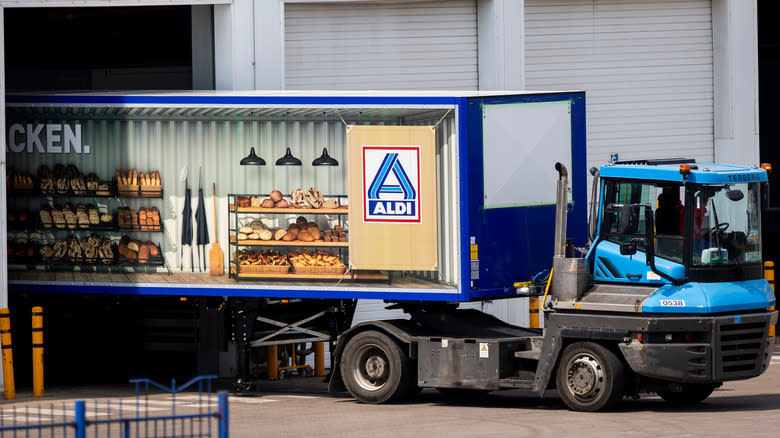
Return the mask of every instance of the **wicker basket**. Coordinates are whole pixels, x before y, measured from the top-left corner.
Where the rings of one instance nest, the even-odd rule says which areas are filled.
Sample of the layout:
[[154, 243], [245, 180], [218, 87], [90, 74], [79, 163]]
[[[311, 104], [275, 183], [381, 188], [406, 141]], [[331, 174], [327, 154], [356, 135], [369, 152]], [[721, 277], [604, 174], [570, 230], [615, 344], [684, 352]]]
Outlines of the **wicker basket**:
[[120, 196], [125, 197], [139, 197], [139, 185], [130, 185], [118, 184], [118, 191]]
[[160, 197], [162, 192], [162, 185], [141, 185], [140, 187], [141, 197]]
[[13, 183], [13, 191], [18, 194], [31, 194], [33, 190], [33, 184]]
[[285, 274], [289, 272], [290, 266], [288, 265], [239, 265], [240, 273], [245, 274]]
[[347, 270], [347, 266], [335, 266], [331, 267], [317, 266], [293, 266], [294, 274], [315, 275], [335, 275], [344, 274]]

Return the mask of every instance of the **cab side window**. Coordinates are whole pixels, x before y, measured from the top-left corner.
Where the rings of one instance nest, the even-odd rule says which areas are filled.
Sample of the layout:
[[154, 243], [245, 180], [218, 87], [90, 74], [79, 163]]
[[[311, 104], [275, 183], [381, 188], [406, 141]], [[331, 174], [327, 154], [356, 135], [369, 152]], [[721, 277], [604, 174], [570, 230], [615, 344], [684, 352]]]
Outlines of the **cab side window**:
[[[644, 185], [639, 183], [617, 182], [609, 182], [604, 203], [604, 221], [602, 229], [606, 231], [606, 239], [614, 243], [618, 243], [645, 236], [646, 228], [644, 214], [632, 205], [641, 204], [646, 195], [643, 197]], [[644, 244], [638, 242], [638, 248], [644, 251]]]
[[683, 237], [683, 207], [684, 191], [680, 185], [659, 185], [635, 182], [614, 181], [607, 184], [604, 202], [604, 220], [601, 227], [605, 234], [605, 239], [618, 244], [625, 241], [636, 240], [638, 251], [647, 251], [645, 238], [648, 225], [645, 214], [645, 206], [649, 205], [652, 209], [655, 239], [655, 255], [682, 263]]

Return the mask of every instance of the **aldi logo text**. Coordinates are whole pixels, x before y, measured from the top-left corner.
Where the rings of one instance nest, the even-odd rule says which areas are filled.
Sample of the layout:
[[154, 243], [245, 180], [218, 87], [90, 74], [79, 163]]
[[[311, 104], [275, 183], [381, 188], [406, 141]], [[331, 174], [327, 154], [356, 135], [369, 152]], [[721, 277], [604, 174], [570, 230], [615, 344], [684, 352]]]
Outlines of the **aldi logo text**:
[[420, 146], [369, 146], [363, 145], [363, 178], [364, 222], [420, 222]]

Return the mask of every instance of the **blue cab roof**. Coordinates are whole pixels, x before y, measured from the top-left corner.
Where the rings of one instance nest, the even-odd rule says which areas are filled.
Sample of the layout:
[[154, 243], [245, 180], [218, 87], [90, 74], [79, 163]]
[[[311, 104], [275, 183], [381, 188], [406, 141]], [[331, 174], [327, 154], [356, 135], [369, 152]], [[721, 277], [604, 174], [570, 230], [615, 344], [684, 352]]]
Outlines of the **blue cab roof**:
[[746, 166], [705, 163], [691, 163], [691, 173], [684, 179], [681, 173], [679, 164], [661, 164], [657, 165], [635, 164], [608, 164], [600, 167], [600, 176], [604, 178], [621, 178], [641, 180], [653, 180], [675, 182], [683, 182], [707, 184], [723, 184], [757, 182], [767, 181], [767, 174], [764, 169]]

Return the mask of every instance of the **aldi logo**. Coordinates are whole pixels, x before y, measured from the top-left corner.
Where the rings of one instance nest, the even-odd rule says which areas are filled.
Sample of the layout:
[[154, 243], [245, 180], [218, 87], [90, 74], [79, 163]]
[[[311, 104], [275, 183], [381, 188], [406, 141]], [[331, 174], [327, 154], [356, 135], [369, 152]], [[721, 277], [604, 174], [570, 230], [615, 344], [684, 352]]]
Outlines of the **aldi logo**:
[[364, 146], [362, 150], [363, 160], [363, 188], [364, 222], [370, 222], [400, 223], [420, 222], [420, 146]]

